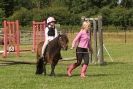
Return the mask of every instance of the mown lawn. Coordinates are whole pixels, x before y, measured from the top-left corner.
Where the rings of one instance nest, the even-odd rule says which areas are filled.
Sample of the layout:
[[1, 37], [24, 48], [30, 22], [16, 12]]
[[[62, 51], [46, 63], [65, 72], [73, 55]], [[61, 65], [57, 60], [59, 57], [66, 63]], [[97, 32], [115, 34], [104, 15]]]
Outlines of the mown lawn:
[[[0, 61], [0, 89], [132, 89], [133, 85], [133, 51], [132, 53], [133, 47], [133, 41], [132, 39], [128, 40], [126, 44], [124, 43], [123, 38], [110, 36], [109, 35], [105, 35], [104, 43], [106, 47], [110, 53], [114, 61], [115, 62], [112, 62], [106, 52], [104, 50], [104, 58], [107, 63], [106, 65], [102, 66], [98, 65], [90, 64], [87, 72], [87, 76], [85, 79], [81, 79], [79, 73], [80, 75], [80, 72], [81, 66], [74, 70], [73, 75], [72, 77], [67, 77], [66, 72], [67, 65], [75, 62], [75, 60], [71, 61], [60, 61], [55, 70], [57, 76], [53, 77], [48, 76], [50, 72], [50, 65], [47, 65], [47, 76], [42, 75], [35, 75], [35, 64], [22, 64], [21, 62], [23, 61], [28, 61], [35, 62], [35, 54], [30, 52], [25, 53], [21, 53], [21, 57], [16, 57], [12, 55], [10, 55], [10, 57], [6, 59], [0, 58], [2, 60], [9, 60], [22, 61], [20, 62], [11, 62]], [[74, 57], [74, 50], [68, 50], [67, 52], [63, 51], [62, 53], [63, 57]]]

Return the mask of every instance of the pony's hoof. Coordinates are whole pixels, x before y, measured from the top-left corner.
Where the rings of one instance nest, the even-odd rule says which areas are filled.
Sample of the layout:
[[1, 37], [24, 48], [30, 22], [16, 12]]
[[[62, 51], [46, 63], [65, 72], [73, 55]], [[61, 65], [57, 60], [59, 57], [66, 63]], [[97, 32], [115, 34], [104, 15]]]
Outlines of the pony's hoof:
[[35, 74], [38, 74], [36, 75], [41, 74], [44, 72], [38, 71], [37, 70]]
[[45, 76], [46, 76], [45, 72], [44, 75]]
[[51, 74], [48, 76], [55, 76], [55, 74]]
[[58, 59], [62, 60], [64, 58], [61, 57]]
[[37, 75], [43, 74], [41, 73], [34, 73]]

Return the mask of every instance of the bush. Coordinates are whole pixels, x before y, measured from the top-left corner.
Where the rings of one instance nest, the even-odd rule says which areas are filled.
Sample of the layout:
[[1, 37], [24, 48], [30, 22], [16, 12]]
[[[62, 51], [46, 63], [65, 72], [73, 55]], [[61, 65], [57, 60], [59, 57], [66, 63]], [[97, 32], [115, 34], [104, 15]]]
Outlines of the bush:
[[0, 7], [0, 17], [1, 17], [5, 16], [4, 9], [3, 11]]
[[110, 19], [111, 9], [110, 11], [109, 7], [105, 7], [101, 9], [100, 12], [100, 13], [103, 18], [103, 25], [108, 25], [110, 23]]
[[43, 21], [44, 17], [46, 19], [45, 11], [41, 9], [35, 8], [31, 10], [32, 15], [32, 19], [35, 21]]
[[21, 9], [17, 11], [10, 17], [8, 18], [11, 20], [19, 20], [19, 21], [22, 26], [27, 26], [25, 25], [31, 24], [32, 18], [32, 13], [25, 8], [22, 7]]

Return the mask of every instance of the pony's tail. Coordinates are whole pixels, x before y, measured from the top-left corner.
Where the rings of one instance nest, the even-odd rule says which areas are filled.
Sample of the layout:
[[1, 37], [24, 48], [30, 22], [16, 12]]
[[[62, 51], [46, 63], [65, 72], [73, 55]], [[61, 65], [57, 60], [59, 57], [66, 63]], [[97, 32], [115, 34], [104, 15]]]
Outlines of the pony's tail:
[[43, 57], [40, 57], [38, 60], [36, 67], [36, 74], [42, 74], [44, 70], [44, 62]]

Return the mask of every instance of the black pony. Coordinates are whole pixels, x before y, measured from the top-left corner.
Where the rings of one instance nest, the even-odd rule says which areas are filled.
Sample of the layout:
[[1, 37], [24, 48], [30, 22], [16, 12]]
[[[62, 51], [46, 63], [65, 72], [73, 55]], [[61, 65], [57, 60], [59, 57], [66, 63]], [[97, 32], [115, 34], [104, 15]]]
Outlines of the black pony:
[[46, 75], [46, 67], [45, 67], [47, 63], [50, 63], [51, 65], [51, 74], [49, 75], [54, 76], [55, 74], [54, 70], [55, 68], [55, 67], [59, 60], [61, 56], [60, 52], [61, 50], [62, 49], [67, 50], [68, 46], [68, 38], [66, 34], [62, 34], [60, 35], [59, 33], [58, 37], [57, 37], [53, 40], [49, 42], [46, 48], [44, 55], [44, 57], [41, 57], [41, 53], [42, 47], [44, 42], [40, 42], [38, 45], [37, 50], [37, 61], [36, 70], [36, 74], [42, 74], [44, 71], [44, 75]]

